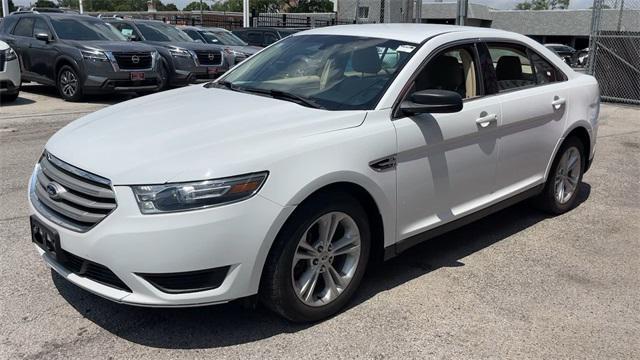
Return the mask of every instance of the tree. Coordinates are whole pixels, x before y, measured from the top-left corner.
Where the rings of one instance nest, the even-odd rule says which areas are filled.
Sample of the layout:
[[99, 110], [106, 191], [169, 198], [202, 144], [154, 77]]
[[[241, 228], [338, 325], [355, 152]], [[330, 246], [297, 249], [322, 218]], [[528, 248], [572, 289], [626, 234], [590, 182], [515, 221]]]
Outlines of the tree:
[[179, 10], [175, 4], [171, 3], [165, 4], [167, 5], [161, 3], [160, 1], [157, 7], [158, 11], [179, 11]]
[[530, 0], [532, 1], [527, 1], [517, 4], [515, 10], [544, 10], [565, 9], [569, 8], [570, 0]]
[[299, 0], [296, 5], [289, 8], [289, 11], [294, 12], [304, 13], [323, 12], [333, 12], [333, 3], [329, 0]]
[[208, 4], [206, 4], [203, 0], [202, 4], [200, 1], [193, 1], [183, 8], [183, 11], [198, 11], [203, 10], [207, 11], [211, 10]]

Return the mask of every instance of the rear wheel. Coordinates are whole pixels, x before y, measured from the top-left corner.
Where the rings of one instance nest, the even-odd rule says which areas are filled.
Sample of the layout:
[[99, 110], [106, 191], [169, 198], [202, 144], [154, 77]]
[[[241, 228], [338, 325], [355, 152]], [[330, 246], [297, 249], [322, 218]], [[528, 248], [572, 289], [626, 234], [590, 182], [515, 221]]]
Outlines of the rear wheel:
[[577, 203], [577, 197], [585, 168], [584, 147], [581, 141], [574, 137], [567, 139], [558, 152], [553, 164], [543, 191], [539, 196], [537, 200], [538, 205], [544, 210], [553, 214], [562, 214], [574, 208]]
[[60, 95], [64, 100], [69, 101], [78, 101], [82, 99], [83, 94], [81, 82], [80, 78], [76, 70], [70, 66], [66, 65], [61, 67], [58, 73], [57, 82], [56, 84]]
[[269, 308], [290, 320], [298, 322], [316, 321], [333, 315], [346, 305], [359, 285], [365, 272], [370, 250], [370, 235], [367, 215], [358, 202], [347, 194], [328, 194], [303, 203], [282, 230], [267, 260], [261, 286], [261, 299]]

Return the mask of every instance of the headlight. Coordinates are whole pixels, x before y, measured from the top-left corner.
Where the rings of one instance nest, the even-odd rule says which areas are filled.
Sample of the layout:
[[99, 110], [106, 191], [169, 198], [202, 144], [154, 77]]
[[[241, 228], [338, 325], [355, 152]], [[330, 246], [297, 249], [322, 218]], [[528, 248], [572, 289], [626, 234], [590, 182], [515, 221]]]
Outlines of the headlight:
[[153, 185], [131, 186], [142, 214], [151, 214], [192, 210], [222, 205], [247, 199], [256, 194], [264, 183], [269, 172], [261, 172], [227, 178], [194, 182]]
[[228, 55], [239, 56], [244, 56], [245, 54], [239, 51], [233, 50], [235, 49], [228, 48], [224, 48], [225, 53], [230, 54]]
[[192, 57], [190, 52], [188, 50], [179, 48], [173, 48], [169, 49], [171, 55], [175, 57]]
[[10, 61], [16, 59], [17, 59], [17, 55], [13, 49], [11, 48], [5, 50], [5, 59], [6, 61]]
[[97, 61], [108, 61], [108, 59], [105, 53], [101, 51], [95, 50], [81, 50], [82, 55], [84, 59], [88, 60]]

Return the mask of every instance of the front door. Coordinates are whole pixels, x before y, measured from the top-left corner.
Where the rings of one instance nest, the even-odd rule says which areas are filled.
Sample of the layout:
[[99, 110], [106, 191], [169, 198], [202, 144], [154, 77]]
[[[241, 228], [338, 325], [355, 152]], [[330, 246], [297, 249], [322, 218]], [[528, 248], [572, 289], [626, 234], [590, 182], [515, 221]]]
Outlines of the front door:
[[54, 74], [54, 60], [56, 53], [52, 43], [34, 38], [38, 34], [47, 34], [50, 39], [52, 33], [44, 20], [36, 17], [34, 27], [33, 36], [30, 42], [30, 70], [42, 83], [55, 82], [57, 74]]
[[439, 89], [459, 92], [464, 100], [463, 111], [447, 114], [424, 114], [402, 117], [393, 122], [396, 128], [398, 144], [397, 163], [397, 196], [398, 240], [403, 240], [477, 210], [489, 203], [494, 185], [498, 154], [498, 127], [501, 115], [500, 105], [495, 99], [482, 97], [484, 92], [478, 73], [478, 62], [474, 44], [469, 44], [447, 49], [435, 56], [419, 73], [410, 92], [428, 89]]

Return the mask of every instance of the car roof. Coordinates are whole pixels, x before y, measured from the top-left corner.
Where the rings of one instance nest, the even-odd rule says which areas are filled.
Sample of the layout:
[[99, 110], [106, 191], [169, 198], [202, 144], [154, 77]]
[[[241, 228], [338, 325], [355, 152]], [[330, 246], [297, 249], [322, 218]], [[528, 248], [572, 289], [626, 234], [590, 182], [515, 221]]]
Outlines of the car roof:
[[447, 33], [458, 32], [476, 32], [480, 31], [487, 32], [494, 32], [497, 34], [506, 34], [510, 33], [502, 30], [495, 29], [449, 25], [431, 24], [413, 24], [405, 23], [403, 24], [369, 24], [341, 25], [311, 29], [294, 34], [294, 36], [307, 35], [342, 35], [388, 39], [404, 41], [415, 43], [420, 43], [434, 36]]

